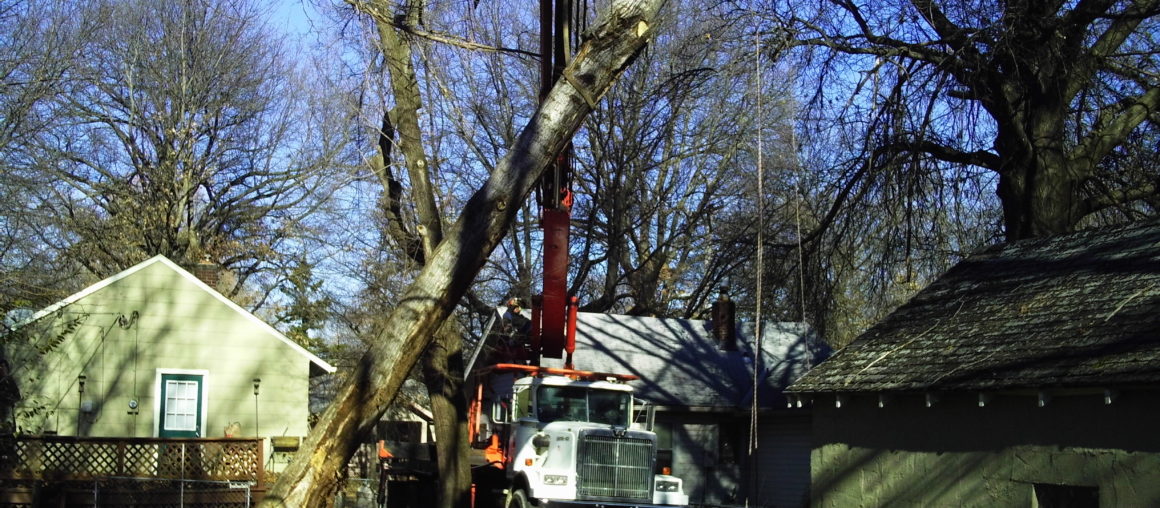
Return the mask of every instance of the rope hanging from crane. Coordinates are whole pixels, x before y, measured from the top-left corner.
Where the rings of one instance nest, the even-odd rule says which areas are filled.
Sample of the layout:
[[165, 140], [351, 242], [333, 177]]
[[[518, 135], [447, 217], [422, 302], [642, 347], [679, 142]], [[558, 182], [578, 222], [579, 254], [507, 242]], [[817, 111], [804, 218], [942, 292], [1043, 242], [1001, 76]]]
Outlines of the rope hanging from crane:
[[756, 142], [757, 154], [757, 181], [756, 192], [757, 214], [757, 241], [756, 264], [754, 361], [752, 383], [753, 396], [750, 415], [750, 426], [749, 455], [755, 454], [758, 447], [758, 438], [757, 434], [759, 397], [760, 372], [762, 365], [762, 322], [764, 255], [764, 177], [763, 154], [762, 125], [764, 125], [762, 95], [763, 82], [762, 78], [760, 33], [757, 33], [755, 47], [757, 92], [756, 97], [756, 108], [758, 117]]

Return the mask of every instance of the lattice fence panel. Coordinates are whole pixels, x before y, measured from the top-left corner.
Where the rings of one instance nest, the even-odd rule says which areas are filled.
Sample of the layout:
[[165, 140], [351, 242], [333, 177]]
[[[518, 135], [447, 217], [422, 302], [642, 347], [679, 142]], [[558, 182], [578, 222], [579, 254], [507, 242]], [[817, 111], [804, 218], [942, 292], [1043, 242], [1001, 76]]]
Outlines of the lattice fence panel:
[[235, 479], [246, 478], [256, 482], [258, 466], [260, 458], [258, 447], [248, 443], [226, 442], [207, 442], [195, 450], [192, 456], [197, 469], [203, 471], [207, 478], [216, 479]]
[[68, 477], [87, 478], [97, 476], [116, 474], [117, 464], [117, 458], [114, 449], [97, 443], [85, 442], [72, 443], [62, 442], [45, 442], [41, 450], [42, 454], [42, 474], [48, 477]]
[[154, 443], [146, 444], [126, 444], [121, 447], [119, 451], [121, 459], [121, 470], [113, 474], [125, 476], [140, 477], [152, 475], [157, 471], [158, 455], [158, 446]]
[[17, 438], [12, 455], [16, 459], [4, 468], [3, 475], [15, 478], [72, 479], [86, 479], [115, 476], [244, 481], [261, 483], [261, 445], [259, 440], [184, 439], [176, 440], [137, 438], [122, 439], [106, 438]]
[[162, 478], [180, 478], [187, 477], [187, 469], [185, 453], [187, 448], [180, 444], [162, 444], [155, 449], [158, 457], [155, 476]]

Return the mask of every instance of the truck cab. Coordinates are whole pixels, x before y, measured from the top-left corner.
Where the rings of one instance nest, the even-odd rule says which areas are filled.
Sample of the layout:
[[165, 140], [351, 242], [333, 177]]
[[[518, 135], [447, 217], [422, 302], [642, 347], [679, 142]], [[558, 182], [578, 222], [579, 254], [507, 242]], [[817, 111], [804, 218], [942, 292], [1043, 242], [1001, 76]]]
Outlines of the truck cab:
[[507, 428], [503, 467], [509, 487], [504, 505], [511, 507], [556, 505], [647, 506], [684, 506], [688, 501], [679, 478], [656, 471], [657, 438], [655, 433], [633, 423], [634, 407], [633, 388], [612, 376], [602, 379], [598, 375], [587, 377], [560, 375], [533, 375], [517, 379], [512, 383], [510, 395], [501, 399], [502, 414], [496, 415]]

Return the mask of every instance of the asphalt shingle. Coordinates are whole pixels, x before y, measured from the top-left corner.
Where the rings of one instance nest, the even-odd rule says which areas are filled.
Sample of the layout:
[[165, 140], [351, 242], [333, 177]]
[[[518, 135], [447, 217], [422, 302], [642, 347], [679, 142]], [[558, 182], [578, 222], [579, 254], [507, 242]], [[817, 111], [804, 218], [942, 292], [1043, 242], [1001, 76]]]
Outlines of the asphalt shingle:
[[[752, 322], [739, 326], [738, 351], [722, 351], [717, 347], [708, 321], [580, 313], [577, 326], [577, 346], [574, 361], [576, 369], [638, 375], [642, 380], [630, 382], [637, 388], [638, 396], [653, 403], [668, 406], [730, 408], [747, 409], [752, 399], [752, 368], [754, 328]], [[812, 329], [801, 323], [766, 323], [762, 333], [763, 371], [759, 402], [762, 407], [783, 407], [784, 399], [781, 392], [810, 366], [823, 359], [829, 351], [815, 339]], [[548, 366], [561, 366], [561, 360], [545, 359], [543, 363]]]
[[874, 327], [793, 384], [788, 392], [848, 392], [984, 390], [1132, 385], [1160, 381], [1160, 222], [1149, 222], [995, 246], [965, 259]]

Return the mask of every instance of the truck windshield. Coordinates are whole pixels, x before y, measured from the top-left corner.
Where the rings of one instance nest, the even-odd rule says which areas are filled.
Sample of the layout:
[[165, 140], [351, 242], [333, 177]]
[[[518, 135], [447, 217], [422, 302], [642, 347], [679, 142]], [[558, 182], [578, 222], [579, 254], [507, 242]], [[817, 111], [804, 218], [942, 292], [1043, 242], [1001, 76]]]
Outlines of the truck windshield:
[[539, 420], [546, 423], [556, 421], [571, 421], [601, 423], [612, 425], [627, 425], [627, 417], [629, 410], [630, 394], [623, 392], [607, 390], [594, 390], [576, 387], [541, 386], [537, 393], [537, 416]]

